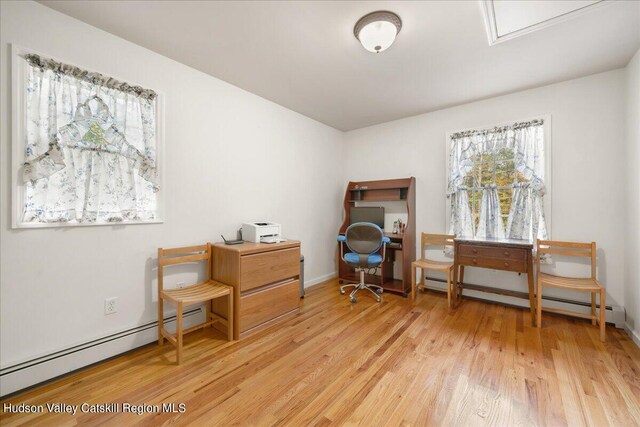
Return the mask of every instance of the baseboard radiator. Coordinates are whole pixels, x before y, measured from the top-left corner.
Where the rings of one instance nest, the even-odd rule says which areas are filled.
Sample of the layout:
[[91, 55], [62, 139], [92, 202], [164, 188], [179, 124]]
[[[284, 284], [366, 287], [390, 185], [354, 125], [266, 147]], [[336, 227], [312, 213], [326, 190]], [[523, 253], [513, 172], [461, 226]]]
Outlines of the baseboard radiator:
[[[39, 357], [0, 369], [0, 397], [4, 397], [33, 386], [50, 381], [74, 371], [122, 354], [153, 342], [157, 340], [157, 320], [148, 323]], [[465, 289], [463, 294], [467, 297], [514, 306], [528, 308], [528, 300], [506, 295], [489, 295], [484, 292], [469, 289]], [[544, 296], [545, 302], [551, 307], [588, 313], [591, 308], [588, 303]], [[606, 306], [606, 320], [619, 328], [624, 328], [624, 310], [617, 306]], [[201, 307], [184, 312], [184, 327], [188, 328], [202, 322], [205, 316]], [[426, 277], [427, 289], [445, 292], [444, 279]], [[304, 284], [309, 287], [335, 277], [335, 272]], [[170, 316], [164, 319], [168, 325], [175, 324], [175, 316]]]
[[[528, 293], [524, 292], [508, 291], [496, 288], [487, 288], [487, 289], [505, 293], [503, 294], [495, 294], [476, 290], [485, 287], [468, 283], [462, 285], [471, 287], [463, 290], [463, 295], [474, 299], [518, 307], [529, 308]], [[591, 308], [590, 303], [543, 295], [543, 307], [547, 306], [553, 308], [589, 314]], [[625, 322], [625, 315], [624, 308], [619, 306], [605, 305], [606, 323], [614, 324], [616, 328], [624, 328]], [[445, 292], [446, 290], [445, 280], [438, 278], [426, 276], [425, 288], [431, 290]]]
[[[71, 347], [53, 352], [49, 354], [5, 367], [0, 369], [0, 397], [6, 397], [19, 391], [54, 380], [69, 373], [122, 354], [153, 342], [157, 340], [157, 320]], [[184, 329], [188, 328], [202, 322], [204, 318], [203, 308], [199, 307], [184, 312]], [[306, 280], [305, 286], [310, 287], [336, 277], [336, 271], [311, 280]], [[166, 317], [164, 322], [170, 325], [175, 324], [175, 315]]]
[[[127, 352], [153, 342], [157, 340], [157, 320], [145, 324], [64, 349], [36, 358], [9, 366], [0, 369], [0, 397], [5, 397], [18, 391], [53, 380], [74, 371]], [[201, 306], [184, 312], [184, 329], [202, 322], [204, 318], [204, 313]], [[167, 317], [164, 321], [169, 325], [175, 325], [175, 315]]]

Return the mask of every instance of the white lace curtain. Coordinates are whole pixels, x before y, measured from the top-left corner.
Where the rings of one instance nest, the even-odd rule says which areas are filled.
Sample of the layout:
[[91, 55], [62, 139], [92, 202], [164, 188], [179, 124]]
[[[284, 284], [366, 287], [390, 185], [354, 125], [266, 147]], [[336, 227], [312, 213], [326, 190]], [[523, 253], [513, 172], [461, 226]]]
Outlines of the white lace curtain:
[[35, 55], [27, 55], [28, 71], [25, 97], [26, 105], [26, 162], [23, 169], [23, 180], [25, 184], [24, 223], [92, 223], [155, 220], [157, 215], [156, 193], [159, 189], [157, 182], [156, 117], [156, 95], [153, 91], [131, 86], [96, 73], [91, 73]]
[[[543, 197], [545, 193], [545, 180], [544, 131], [542, 119], [518, 124], [480, 131], [459, 132], [451, 136], [450, 147], [448, 193], [451, 208], [450, 233], [460, 236], [470, 236], [478, 238], [505, 238], [530, 240], [547, 239], [543, 205]], [[474, 158], [481, 153], [496, 152], [505, 148], [513, 150], [515, 168], [527, 181], [512, 184], [512, 201], [505, 230], [500, 213], [500, 205], [496, 183], [483, 186], [478, 226], [476, 230], [468, 200], [468, 189], [463, 183], [466, 176], [474, 168]]]

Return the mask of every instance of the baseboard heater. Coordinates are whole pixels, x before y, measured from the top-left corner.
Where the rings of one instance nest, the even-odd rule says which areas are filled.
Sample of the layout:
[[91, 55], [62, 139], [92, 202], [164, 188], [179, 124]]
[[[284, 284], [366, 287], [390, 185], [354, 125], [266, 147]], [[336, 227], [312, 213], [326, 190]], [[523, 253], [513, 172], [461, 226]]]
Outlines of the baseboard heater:
[[[153, 321], [128, 329], [26, 361], [0, 369], [0, 397], [4, 398], [19, 391], [48, 382], [75, 371], [124, 353], [153, 342], [157, 339], [157, 321]], [[201, 323], [204, 315], [201, 306], [187, 311], [183, 315], [185, 328]], [[175, 323], [176, 315], [164, 319], [164, 323]]]
[[[464, 296], [469, 298], [522, 308], [529, 308], [528, 298], [529, 296], [528, 292], [523, 292], [491, 287], [463, 282]], [[589, 314], [591, 307], [590, 303], [563, 298], [543, 295], [543, 300], [550, 302], [549, 307], [579, 312]], [[614, 324], [618, 328], [624, 328], [625, 320], [625, 313], [623, 308], [619, 306], [605, 305], [606, 322]], [[446, 284], [446, 280], [427, 276], [424, 280]], [[446, 291], [445, 287], [425, 286], [427, 289], [444, 292]], [[487, 292], [499, 294], [492, 298], [485, 297]]]

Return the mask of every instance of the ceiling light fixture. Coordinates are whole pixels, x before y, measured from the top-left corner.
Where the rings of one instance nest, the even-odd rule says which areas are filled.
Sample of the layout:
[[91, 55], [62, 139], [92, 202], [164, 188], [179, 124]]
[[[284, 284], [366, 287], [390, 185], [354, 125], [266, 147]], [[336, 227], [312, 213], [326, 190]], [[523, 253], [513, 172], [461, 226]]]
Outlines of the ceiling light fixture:
[[402, 26], [402, 22], [399, 16], [392, 12], [388, 11], [376, 11], [366, 15], [359, 19], [354, 28], [354, 35], [360, 42], [365, 49], [374, 53], [379, 53], [390, 47], [393, 43]]

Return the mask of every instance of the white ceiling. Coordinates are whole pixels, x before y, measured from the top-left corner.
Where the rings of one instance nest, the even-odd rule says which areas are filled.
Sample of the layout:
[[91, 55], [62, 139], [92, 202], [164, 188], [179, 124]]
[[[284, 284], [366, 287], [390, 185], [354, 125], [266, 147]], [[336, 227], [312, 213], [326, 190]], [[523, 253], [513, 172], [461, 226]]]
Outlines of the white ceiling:
[[[640, 46], [640, 1], [617, 1], [589, 9], [566, 21], [489, 47], [480, 3], [476, 1], [362, 1], [290, 2], [260, 1], [253, 2], [143, 1], [75, 1], [41, 0], [45, 5], [235, 85], [340, 130], [350, 130], [485, 98], [625, 66]], [[379, 9], [391, 10], [401, 16], [403, 27], [394, 45], [382, 54], [372, 54], [363, 49], [353, 35], [353, 26], [361, 16]], [[538, 2], [543, 9], [546, 2]]]

